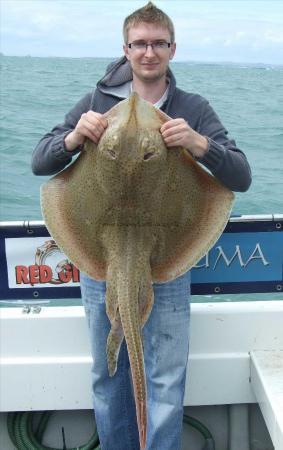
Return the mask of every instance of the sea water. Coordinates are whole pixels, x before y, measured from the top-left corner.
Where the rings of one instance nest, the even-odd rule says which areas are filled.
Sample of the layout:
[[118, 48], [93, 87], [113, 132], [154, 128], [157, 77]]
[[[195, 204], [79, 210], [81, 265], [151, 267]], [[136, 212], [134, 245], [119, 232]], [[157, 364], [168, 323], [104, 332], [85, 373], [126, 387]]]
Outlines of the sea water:
[[[1, 56], [1, 96], [0, 100], [1, 134], [0, 161], [0, 220], [41, 220], [39, 193], [40, 186], [48, 177], [35, 177], [31, 171], [31, 156], [34, 148], [41, 137], [57, 124], [63, 122], [65, 114], [87, 93], [93, 89], [111, 60], [98, 58], [46, 58]], [[235, 139], [238, 147], [244, 151], [251, 165], [253, 178], [252, 185], [247, 193], [237, 193], [232, 214], [283, 214], [283, 66], [235, 64], [205, 64], [190, 62], [172, 62], [171, 66], [177, 81], [178, 86], [186, 91], [200, 94], [208, 100], [229, 132], [229, 136]]]

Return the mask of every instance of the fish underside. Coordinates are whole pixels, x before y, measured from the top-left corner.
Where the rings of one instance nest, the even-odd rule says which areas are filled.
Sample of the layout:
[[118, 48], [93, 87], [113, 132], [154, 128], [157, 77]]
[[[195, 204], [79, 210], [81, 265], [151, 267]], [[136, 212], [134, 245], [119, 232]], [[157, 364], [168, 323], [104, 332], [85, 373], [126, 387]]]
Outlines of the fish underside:
[[77, 267], [92, 278], [98, 280], [107, 280], [106, 309], [111, 325], [106, 347], [109, 375], [114, 376], [121, 344], [125, 338], [129, 356], [133, 385], [141, 450], [146, 448], [147, 426], [146, 382], [141, 331], [150, 314], [154, 300], [152, 283], [170, 281], [185, 273], [208, 251], [220, 236], [228, 220], [234, 195], [192, 159], [187, 151], [181, 148], [167, 149], [159, 131], [162, 124], [170, 118], [134, 93], [128, 99], [121, 102], [105, 114], [109, 124], [97, 146], [89, 140], [75, 162], [43, 185], [41, 189], [42, 212], [48, 229], [58, 245]]

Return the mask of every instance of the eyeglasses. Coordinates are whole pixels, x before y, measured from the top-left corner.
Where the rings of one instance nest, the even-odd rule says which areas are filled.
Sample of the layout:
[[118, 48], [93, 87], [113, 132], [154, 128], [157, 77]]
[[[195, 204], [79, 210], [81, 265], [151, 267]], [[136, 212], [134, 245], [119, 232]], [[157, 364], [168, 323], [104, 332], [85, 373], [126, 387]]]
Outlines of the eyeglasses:
[[151, 43], [147, 43], [143, 41], [137, 41], [130, 43], [128, 43], [128, 48], [132, 49], [133, 50], [142, 51], [146, 52], [147, 48], [147, 47], [151, 46], [152, 50], [155, 51], [161, 51], [171, 47], [171, 43], [169, 42], [164, 41], [160, 40], [161, 41], [155, 41]]

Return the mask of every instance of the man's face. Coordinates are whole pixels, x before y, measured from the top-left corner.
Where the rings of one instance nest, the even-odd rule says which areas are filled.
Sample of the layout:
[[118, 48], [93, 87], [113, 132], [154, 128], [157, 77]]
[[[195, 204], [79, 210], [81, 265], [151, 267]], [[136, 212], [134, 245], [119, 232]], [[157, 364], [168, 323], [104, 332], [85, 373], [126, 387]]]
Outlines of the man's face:
[[[147, 49], [140, 49], [130, 48], [126, 45], [124, 45], [124, 51], [127, 58], [130, 61], [134, 75], [143, 82], [153, 82], [165, 76], [169, 62], [169, 60], [173, 58], [177, 44], [173, 43], [170, 48], [156, 48], [154, 51], [151, 46], [147, 46]], [[171, 42], [169, 30], [166, 28], [155, 25], [157, 24], [142, 23], [130, 28], [128, 32], [128, 39], [127, 43], [146, 42], [144, 43], [167, 42]]]

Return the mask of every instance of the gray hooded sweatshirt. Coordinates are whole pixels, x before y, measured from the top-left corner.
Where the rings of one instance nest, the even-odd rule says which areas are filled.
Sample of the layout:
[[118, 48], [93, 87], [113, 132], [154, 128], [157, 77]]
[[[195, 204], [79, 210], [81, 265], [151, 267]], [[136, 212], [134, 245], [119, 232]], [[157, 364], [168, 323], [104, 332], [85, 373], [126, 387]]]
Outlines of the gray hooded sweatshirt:
[[[235, 141], [227, 137], [228, 133], [207, 100], [199, 95], [186, 92], [176, 87], [176, 83], [173, 73], [168, 69], [167, 78], [169, 82], [169, 87], [167, 99], [160, 109], [172, 118], [184, 118], [192, 129], [207, 137], [209, 144], [208, 151], [203, 158], [197, 160], [203, 165], [219, 180], [231, 190], [245, 192], [251, 184], [251, 170], [245, 155], [236, 145]], [[68, 112], [63, 123], [56, 126], [40, 140], [33, 153], [32, 160], [32, 170], [35, 175], [50, 175], [58, 172], [71, 162], [73, 156], [78, 153], [80, 149], [70, 152], [66, 150], [64, 143], [65, 136], [74, 129], [82, 114], [90, 110], [103, 114], [129, 95], [128, 82], [133, 79], [131, 67], [126, 58], [122, 57], [109, 66], [103, 78], [98, 82], [95, 90], [84, 97]]]

